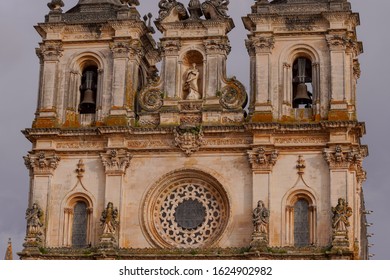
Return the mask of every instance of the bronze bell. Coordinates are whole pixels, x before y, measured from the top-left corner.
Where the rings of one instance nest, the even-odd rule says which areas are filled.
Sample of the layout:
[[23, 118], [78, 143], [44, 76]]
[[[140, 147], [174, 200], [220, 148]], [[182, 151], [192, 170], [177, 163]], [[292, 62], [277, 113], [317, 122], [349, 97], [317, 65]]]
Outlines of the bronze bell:
[[80, 91], [83, 92], [83, 96], [82, 94], [83, 99], [81, 102], [79, 106], [79, 110], [81, 114], [94, 114], [96, 110], [96, 104], [94, 98], [94, 94], [95, 96], [93, 89], [97, 88], [96, 87], [96, 83], [95, 79], [96, 75], [93, 71], [86, 71], [83, 75], [83, 83], [80, 87]]
[[88, 114], [95, 113], [96, 107], [96, 105], [94, 99], [94, 94], [92, 90], [91, 89], [87, 89], [84, 93], [83, 101], [80, 104], [80, 112], [86, 113]]
[[297, 104], [311, 104], [312, 102], [312, 101], [308, 93], [307, 87], [305, 83], [299, 83], [297, 87], [297, 93], [294, 99], [294, 103]]

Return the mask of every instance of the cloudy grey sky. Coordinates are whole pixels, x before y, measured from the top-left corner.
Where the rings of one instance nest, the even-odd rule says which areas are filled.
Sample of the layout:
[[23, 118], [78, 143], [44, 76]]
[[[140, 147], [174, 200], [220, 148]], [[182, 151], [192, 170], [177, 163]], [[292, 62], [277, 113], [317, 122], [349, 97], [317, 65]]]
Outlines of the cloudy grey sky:
[[[32, 148], [20, 131], [31, 126], [36, 107], [39, 63], [35, 53], [40, 38], [32, 26], [43, 21], [48, 11], [47, 4], [50, 0], [0, 0], [0, 7], [0, 137], [0, 259], [4, 258], [8, 238], [12, 236], [14, 252], [21, 251], [25, 230], [25, 213], [29, 188], [29, 177], [22, 158]], [[362, 75], [358, 85], [358, 120], [366, 122], [367, 133], [362, 142], [369, 145], [370, 156], [365, 160], [365, 168], [368, 173], [368, 179], [364, 186], [367, 208], [375, 212], [367, 218], [375, 225], [368, 230], [376, 235], [369, 242], [375, 244], [369, 252], [376, 254], [372, 259], [390, 259], [390, 148], [390, 95], [384, 83], [390, 80], [390, 74], [386, 67], [390, 65], [389, 49], [390, 45], [390, 16], [390, 0], [350, 0], [354, 11], [360, 13], [361, 25], [358, 29], [358, 37], [364, 44], [364, 53], [360, 57]], [[244, 43], [246, 33], [240, 17], [249, 13], [254, 0], [231, 0], [230, 13], [237, 27], [229, 34], [233, 49], [228, 62], [228, 76], [234, 75], [248, 87], [249, 75], [248, 57]], [[150, 11], [156, 17], [158, 0], [140, 0], [139, 12], [143, 15]], [[66, 11], [76, 4], [78, 0], [64, 0]], [[189, 0], [182, 0], [186, 5]]]

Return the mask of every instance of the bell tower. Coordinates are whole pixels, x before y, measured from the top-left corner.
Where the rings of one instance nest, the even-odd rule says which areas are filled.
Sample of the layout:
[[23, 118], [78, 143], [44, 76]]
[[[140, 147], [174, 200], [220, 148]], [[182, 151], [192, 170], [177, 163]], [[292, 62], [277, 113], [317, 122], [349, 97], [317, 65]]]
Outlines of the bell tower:
[[356, 38], [356, 26], [360, 24], [358, 14], [351, 12], [351, 6], [349, 2], [340, 0], [284, 0], [270, 1], [256, 1], [251, 14], [244, 18], [245, 28], [251, 32], [247, 41], [247, 46], [251, 62], [251, 99], [250, 112], [253, 121], [298, 121], [303, 120], [310, 121], [333, 120], [356, 120], [356, 83], [360, 74], [359, 63], [357, 57], [363, 50], [362, 45]]
[[45, 22], [37, 25], [36, 29], [43, 39], [37, 51], [41, 63], [40, 88], [36, 118], [33, 124], [33, 128], [64, 127], [73, 128], [97, 126], [105, 124], [120, 125], [131, 124], [135, 119], [135, 92], [157, 73], [155, 65], [159, 58], [155, 43], [150, 34], [151, 30], [140, 17], [136, 9], [137, 1], [101, 0], [80, 0], [77, 5], [66, 13], [62, 12], [63, 1], [53, 1], [48, 4], [50, 11], [46, 18]]
[[[345, 0], [257, 0], [252, 7], [252, 12], [243, 19], [244, 26], [249, 32], [246, 44], [250, 59], [250, 95], [249, 116], [251, 125], [264, 126], [268, 123], [277, 126], [273, 133], [261, 133], [260, 129], [255, 134], [259, 141], [276, 148], [279, 152], [278, 162], [272, 170], [270, 177], [258, 173], [253, 176], [272, 186], [269, 191], [263, 191], [262, 197], [271, 197], [269, 202], [277, 205], [282, 202], [282, 213], [271, 210], [270, 217], [281, 216], [282, 227], [270, 224], [271, 244], [301, 248], [309, 245], [325, 243], [330, 239], [333, 251], [355, 252], [355, 257], [367, 258], [367, 244], [362, 183], [365, 179], [365, 172], [362, 168], [362, 159], [368, 155], [367, 147], [360, 144], [360, 139], [365, 132], [364, 123], [357, 122], [356, 107], [356, 86], [360, 73], [358, 57], [363, 51], [362, 43], [357, 40], [356, 28], [360, 23], [358, 14], [351, 11], [351, 4]], [[269, 179], [278, 174], [277, 166], [294, 154], [297, 159], [298, 181], [285, 191], [284, 197], [276, 199], [278, 191], [284, 188], [282, 183], [269, 183]], [[340, 224], [337, 209], [342, 209], [342, 215], [346, 220]], [[277, 140], [282, 132], [286, 138], [281, 142]], [[266, 156], [266, 149], [262, 149], [260, 155]], [[308, 177], [315, 179], [308, 183]]]

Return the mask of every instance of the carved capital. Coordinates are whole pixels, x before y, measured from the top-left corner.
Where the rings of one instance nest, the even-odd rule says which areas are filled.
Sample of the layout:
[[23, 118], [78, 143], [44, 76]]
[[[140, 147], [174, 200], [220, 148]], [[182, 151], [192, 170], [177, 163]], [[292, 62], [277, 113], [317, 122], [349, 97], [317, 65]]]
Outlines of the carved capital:
[[329, 167], [333, 169], [342, 168], [353, 168], [359, 172], [362, 170], [362, 164], [363, 158], [368, 155], [368, 150], [366, 146], [362, 146], [357, 148], [349, 149], [348, 150], [344, 149], [338, 144], [335, 148], [325, 149], [323, 154], [325, 159], [329, 165]]
[[161, 51], [166, 55], [177, 55], [179, 51], [181, 48], [181, 42], [178, 40], [166, 40], [161, 42]]
[[275, 43], [274, 37], [272, 36], [268, 37], [262, 36], [257, 38], [252, 42], [252, 43], [256, 53], [269, 52], [270, 52], [273, 50]]
[[328, 35], [326, 38], [327, 43], [330, 50], [345, 50], [349, 41], [345, 36], [339, 35]]
[[105, 168], [106, 174], [117, 174], [121, 175], [125, 174], [127, 169], [130, 165], [130, 161], [132, 157], [130, 153], [125, 150], [121, 149], [111, 149], [106, 152], [107, 153], [103, 153], [99, 156], [101, 156], [102, 162]]
[[203, 132], [201, 128], [185, 128], [187, 129], [176, 128], [174, 131], [174, 145], [178, 147], [188, 156], [192, 155], [192, 154], [200, 149], [200, 148], [204, 143], [204, 137]]
[[204, 46], [207, 54], [220, 54], [229, 55], [231, 51], [231, 47], [229, 41], [227, 40], [217, 40], [209, 39], [204, 42]]
[[114, 42], [110, 44], [110, 48], [114, 58], [128, 58], [131, 56], [142, 56], [143, 52], [143, 50], [141, 44], [138, 40], [134, 40], [130, 42], [128, 41], [122, 41]]
[[36, 49], [36, 53], [38, 57], [39, 57], [41, 61], [58, 61], [63, 54], [63, 45], [61, 41], [47, 41], [45, 42], [40, 44], [40, 47]]
[[272, 170], [273, 166], [275, 165], [279, 155], [278, 151], [274, 149], [268, 149], [261, 147], [257, 147], [247, 152], [249, 161], [253, 170]]
[[60, 157], [55, 154], [50, 154], [42, 151], [35, 154], [29, 154], [23, 158], [26, 166], [30, 171], [33, 174], [52, 174], [57, 167], [59, 163], [60, 159]]

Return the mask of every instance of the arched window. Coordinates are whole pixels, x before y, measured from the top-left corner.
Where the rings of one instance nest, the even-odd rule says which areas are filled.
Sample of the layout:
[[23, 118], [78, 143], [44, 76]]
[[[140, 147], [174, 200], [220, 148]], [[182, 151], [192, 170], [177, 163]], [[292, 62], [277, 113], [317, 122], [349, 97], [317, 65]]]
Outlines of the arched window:
[[300, 199], [295, 203], [294, 208], [294, 246], [297, 247], [301, 247], [308, 246], [310, 243], [310, 238], [309, 215], [309, 203], [304, 199]]
[[88, 66], [83, 70], [81, 80], [80, 90], [80, 94], [79, 113], [82, 114], [95, 114], [96, 112], [97, 89], [98, 85], [98, 68], [95, 66]]
[[87, 242], [87, 224], [88, 220], [87, 213], [87, 206], [85, 202], [81, 201], [80, 201], [75, 204], [73, 212], [72, 236], [72, 247], [79, 248], [85, 247], [88, 243]]
[[285, 240], [284, 245], [298, 247], [303, 247], [311, 245], [316, 243], [317, 233], [317, 214], [314, 197], [308, 192], [304, 190], [300, 191], [302, 192], [291, 194], [287, 200], [286, 210], [285, 215], [285, 224], [284, 228], [285, 232]]
[[293, 108], [311, 108], [313, 102], [312, 98], [313, 94], [313, 88], [312, 83], [313, 79], [312, 75], [312, 64], [311, 60], [304, 57], [298, 57], [293, 64], [293, 77], [292, 81], [293, 95]]
[[80, 248], [85, 247], [92, 243], [93, 243], [92, 236], [92, 208], [91, 206], [92, 204], [88, 197], [83, 194], [78, 194], [70, 199], [68, 203], [67, 202], [68, 207], [64, 209], [64, 218], [63, 239], [63, 243], [65, 247], [69, 247]]

